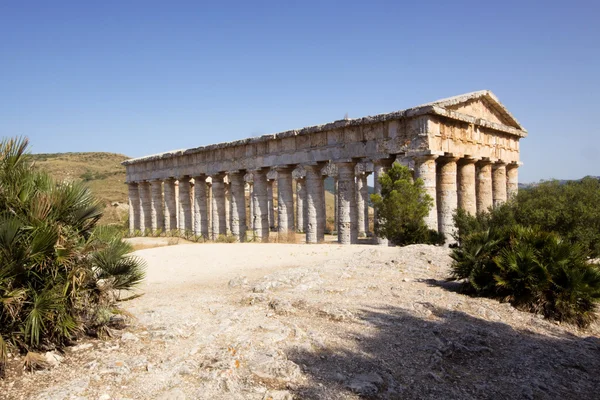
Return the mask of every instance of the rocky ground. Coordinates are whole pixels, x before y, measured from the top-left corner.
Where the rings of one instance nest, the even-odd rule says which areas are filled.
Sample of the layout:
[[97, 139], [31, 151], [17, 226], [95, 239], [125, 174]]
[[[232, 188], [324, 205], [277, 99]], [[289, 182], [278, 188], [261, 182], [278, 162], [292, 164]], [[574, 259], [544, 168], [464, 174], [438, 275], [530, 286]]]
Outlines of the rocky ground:
[[398, 248], [363, 246], [268, 244], [188, 244], [137, 251], [149, 263], [145, 295], [122, 305], [135, 317], [127, 328], [108, 341], [86, 340], [58, 355], [49, 354], [56, 367], [28, 374], [19, 367], [21, 360], [13, 360], [6, 379], [0, 382], [0, 399], [337, 399], [372, 398], [411, 399], [597, 399], [600, 386], [600, 329], [597, 324], [586, 330], [553, 323], [489, 299], [472, 298], [456, 293], [456, 286], [445, 282], [450, 262], [449, 249], [420, 245]]

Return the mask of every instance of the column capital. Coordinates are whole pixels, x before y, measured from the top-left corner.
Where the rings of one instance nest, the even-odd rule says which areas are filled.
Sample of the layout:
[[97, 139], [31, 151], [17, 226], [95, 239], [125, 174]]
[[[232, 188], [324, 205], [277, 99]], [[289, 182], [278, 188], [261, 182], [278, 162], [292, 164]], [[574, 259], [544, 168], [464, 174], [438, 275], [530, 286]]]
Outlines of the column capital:
[[493, 164], [493, 161], [488, 157], [483, 157], [475, 163], [479, 166], [484, 166]]
[[480, 161], [480, 158], [478, 157], [473, 157], [468, 155], [462, 156], [464, 157], [459, 158], [457, 162], [462, 165], [469, 164], [474, 164]]
[[273, 170], [277, 172], [285, 172], [287, 171], [292, 172], [296, 167], [296, 165], [294, 164], [281, 164], [283, 165], [279, 165], [272, 167]]

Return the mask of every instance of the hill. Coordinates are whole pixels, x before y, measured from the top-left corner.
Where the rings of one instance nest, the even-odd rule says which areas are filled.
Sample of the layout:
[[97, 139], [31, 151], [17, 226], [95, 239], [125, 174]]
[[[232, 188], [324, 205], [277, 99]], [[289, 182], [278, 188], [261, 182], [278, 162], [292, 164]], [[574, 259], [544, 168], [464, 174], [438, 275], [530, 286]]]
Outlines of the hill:
[[[124, 223], [126, 219], [127, 199], [127, 187], [125, 183], [125, 167], [119, 164], [130, 157], [120, 154], [97, 152], [87, 152], [83, 153], [68, 153], [32, 154], [36, 167], [47, 172], [57, 179], [70, 181], [81, 180], [85, 182], [106, 207], [105, 214], [102, 219], [101, 223]], [[119, 205], [111, 206], [115, 203]]]

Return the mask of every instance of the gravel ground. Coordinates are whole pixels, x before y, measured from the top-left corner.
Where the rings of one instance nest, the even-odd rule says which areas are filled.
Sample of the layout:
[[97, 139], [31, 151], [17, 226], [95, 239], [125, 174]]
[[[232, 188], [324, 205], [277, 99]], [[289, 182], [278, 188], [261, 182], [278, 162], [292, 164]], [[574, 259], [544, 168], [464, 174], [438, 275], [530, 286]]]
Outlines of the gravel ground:
[[185, 244], [137, 251], [148, 263], [148, 276], [143, 288], [145, 295], [122, 305], [134, 317], [129, 326], [108, 341], [86, 340], [56, 356], [55, 368], [26, 374], [18, 368], [20, 360], [13, 360], [7, 379], [0, 381], [0, 399], [337, 399], [374, 398], [415, 399], [596, 399], [600, 388], [600, 328], [597, 323], [584, 331], [568, 325], [559, 325], [493, 300], [467, 297], [456, 292], [456, 285], [445, 282], [450, 261], [448, 248], [420, 245], [398, 248], [357, 245], [352, 246], [280, 244]]

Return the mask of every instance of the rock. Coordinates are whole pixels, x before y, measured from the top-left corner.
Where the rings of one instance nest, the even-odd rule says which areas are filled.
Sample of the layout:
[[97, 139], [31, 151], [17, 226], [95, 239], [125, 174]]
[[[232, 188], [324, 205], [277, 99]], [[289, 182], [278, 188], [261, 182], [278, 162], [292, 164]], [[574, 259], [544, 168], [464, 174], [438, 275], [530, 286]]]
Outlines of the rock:
[[78, 345], [71, 347], [70, 346], [70, 351], [75, 352], [77, 352], [88, 349], [93, 347], [93, 344], [89, 343], [84, 343], [79, 345]]
[[267, 296], [261, 293], [253, 293], [246, 296], [241, 300], [241, 304], [246, 305], [252, 305], [264, 302], [268, 300]]
[[326, 305], [318, 311], [318, 315], [328, 318], [334, 321], [339, 321], [350, 320], [354, 318], [353, 314], [349, 311], [345, 309], [340, 309], [330, 305]]
[[356, 393], [362, 396], [373, 396], [379, 392], [379, 388], [383, 383], [384, 381], [382, 377], [376, 373], [372, 372], [368, 372], [370, 373], [365, 373], [354, 376], [347, 386], [351, 390]]
[[237, 277], [230, 280], [228, 284], [229, 287], [231, 288], [248, 286], [248, 281], [246, 277], [244, 276], [240, 276], [242, 277]]
[[46, 352], [44, 356], [45, 360], [46, 360], [50, 367], [56, 367], [61, 364], [64, 358], [64, 357], [55, 352]]
[[126, 342], [135, 342], [139, 341], [139, 338], [135, 335], [134, 334], [129, 332], [125, 332], [121, 337], [121, 341]]
[[411, 282], [411, 279], [409, 278], [404, 278], [403, 277], [402, 282]]
[[293, 362], [286, 359], [279, 358], [266, 354], [259, 354], [248, 362], [251, 371], [255, 376], [263, 381], [285, 383], [297, 380], [300, 377], [301, 373], [299, 366]]
[[110, 400], [111, 398], [112, 397], [108, 394], [104, 393], [105, 394], [100, 395], [98, 399], [99, 400]]
[[269, 303], [269, 307], [273, 310], [274, 310], [276, 314], [281, 315], [288, 315], [293, 313], [294, 312], [294, 308], [290, 302], [286, 300], [282, 299], [274, 299]]

